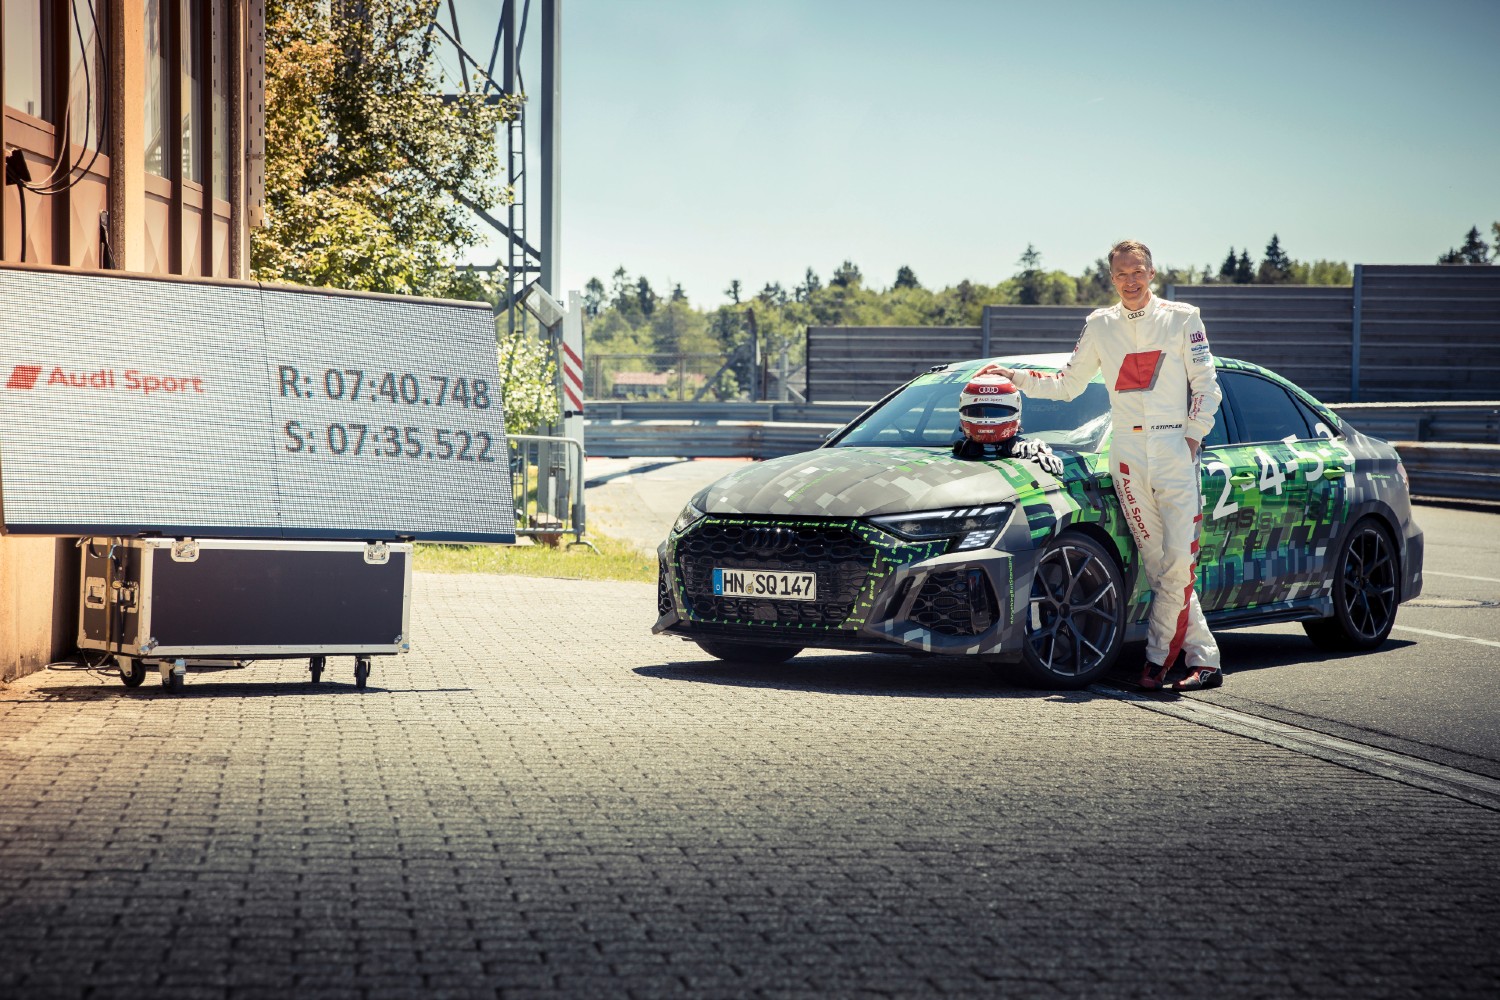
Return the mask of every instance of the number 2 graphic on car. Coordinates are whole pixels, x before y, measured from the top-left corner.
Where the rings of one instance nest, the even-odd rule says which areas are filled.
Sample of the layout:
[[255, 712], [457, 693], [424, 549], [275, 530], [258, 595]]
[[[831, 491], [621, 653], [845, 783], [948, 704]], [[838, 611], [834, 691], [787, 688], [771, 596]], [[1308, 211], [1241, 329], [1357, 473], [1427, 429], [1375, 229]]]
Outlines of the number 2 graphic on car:
[[1237, 502], [1229, 500], [1233, 485], [1230, 468], [1223, 462], [1215, 461], [1207, 464], [1206, 468], [1210, 476], [1220, 473], [1224, 475], [1224, 487], [1212, 513], [1212, 519], [1217, 520], [1236, 513], [1240, 507]]

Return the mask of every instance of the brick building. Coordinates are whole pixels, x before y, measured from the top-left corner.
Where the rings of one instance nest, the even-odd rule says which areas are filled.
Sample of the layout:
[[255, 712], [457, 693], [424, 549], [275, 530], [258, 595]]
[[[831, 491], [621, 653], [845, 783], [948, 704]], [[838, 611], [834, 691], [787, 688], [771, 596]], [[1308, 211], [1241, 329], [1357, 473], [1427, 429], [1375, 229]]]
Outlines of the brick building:
[[[261, 221], [264, 0], [0, 0], [0, 103], [6, 180], [0, 202], [0, 260], [7, 266], [37, 266], [76, 270], [113, 270], [207, 278], [245, 279], [249, 270], [249, 228]], [[0, 680], [26, 673], [73, 649], [76, 632], [77, 554], [72, 540], [0, 535]], [[0, 302], [0, 337], [14, 345], [25, 341], [24, 317], [9, 315]], [[118, 335], [128, 334], [129, 316], [122, 316]]]

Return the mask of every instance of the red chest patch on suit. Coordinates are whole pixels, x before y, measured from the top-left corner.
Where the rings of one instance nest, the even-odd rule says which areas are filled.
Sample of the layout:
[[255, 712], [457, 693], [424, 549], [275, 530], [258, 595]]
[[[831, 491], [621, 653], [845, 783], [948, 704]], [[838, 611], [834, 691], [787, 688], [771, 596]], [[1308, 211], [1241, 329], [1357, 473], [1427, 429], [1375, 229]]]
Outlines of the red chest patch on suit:
[[1119, 370], [1114, 388], [1117, 392], [1140, 391], [1150, 390], [1154, 387], [1163, 359], [1163, 352], [1159, 350], [1130, 353], [1123, 360]]

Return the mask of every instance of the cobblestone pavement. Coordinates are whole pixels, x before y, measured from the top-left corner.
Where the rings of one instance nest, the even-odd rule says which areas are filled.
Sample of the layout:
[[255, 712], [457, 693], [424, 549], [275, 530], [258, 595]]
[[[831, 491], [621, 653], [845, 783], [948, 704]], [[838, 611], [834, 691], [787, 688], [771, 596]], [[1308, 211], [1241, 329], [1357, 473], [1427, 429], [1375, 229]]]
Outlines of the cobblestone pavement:
[[775, 668], [730, 668], [677, 641], [649, 636], [654, 587], [492, 577], [418, 577], [411, 656], [377, 662], [369, 692], [354, 690], [348, 658], [332, 663], [333, 683], [304, 686], [305, 661], [193, 674], [180, 697], [79, 671], [35, 674], [0, 692], [0, 997], [809, 996], [1494, 996], [1500, 975], [1493, 930], [1500, 922], [1500, 817], [1492, 811], [1090, 694], [1046, 694], [1008, 687], [969, 663], [812, 654]]

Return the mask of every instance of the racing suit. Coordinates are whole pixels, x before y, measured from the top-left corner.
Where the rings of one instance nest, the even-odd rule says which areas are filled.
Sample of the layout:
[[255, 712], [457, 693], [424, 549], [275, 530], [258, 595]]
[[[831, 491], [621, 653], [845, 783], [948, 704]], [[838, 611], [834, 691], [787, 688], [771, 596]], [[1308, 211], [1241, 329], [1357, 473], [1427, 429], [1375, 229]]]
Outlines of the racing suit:
[[1202, 516], [1199, 470], [1185, 439], [1203, 440], [1212, 428], [1221, 397], [1212, 355], [1197, 307], [1152, 296], [1140, 311], [1127, 311], [1122, 303], [1096, 310], [1088, 318], [1070, 360], [1058, 374], [1017, 368], [1013, 381], [1024, 395], [1066, 400], [1080, 394], [1096, 372], [1102, 371], [1110, 395], [1113, 427], [1109, 459], [1114, 486], [1153, 592], [1148, 628], [1147, 657], [1151, 664], [1169, 670], [1184, 650], [1188, 667], [1220, 668], [1219, 651], [1205, 621], [1195, 589], [1199, 530]]

